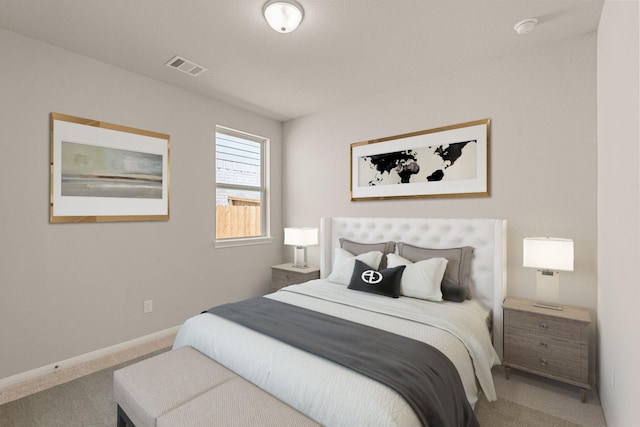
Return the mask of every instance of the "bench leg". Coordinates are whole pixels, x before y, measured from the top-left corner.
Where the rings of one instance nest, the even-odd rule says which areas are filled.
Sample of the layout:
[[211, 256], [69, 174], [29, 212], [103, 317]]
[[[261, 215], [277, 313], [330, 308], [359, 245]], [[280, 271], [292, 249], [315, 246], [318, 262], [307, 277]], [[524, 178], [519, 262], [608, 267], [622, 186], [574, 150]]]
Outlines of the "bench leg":
[[135, 427], [134, 423], [133, 423], [119, 405], [117, 405], [117, 427]]

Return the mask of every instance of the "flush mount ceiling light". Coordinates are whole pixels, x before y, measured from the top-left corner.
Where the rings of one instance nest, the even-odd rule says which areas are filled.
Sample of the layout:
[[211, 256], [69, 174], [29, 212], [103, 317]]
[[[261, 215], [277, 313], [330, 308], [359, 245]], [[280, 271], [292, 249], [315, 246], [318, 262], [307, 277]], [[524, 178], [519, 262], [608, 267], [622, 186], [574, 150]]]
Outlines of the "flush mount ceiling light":
[[533, 31], [538, 21], [536, 18], [530, 18], [521, 21], [516, 24], [515, 24], [514, 28], [515, 32], [519, 35], [521, 35], [529, 33]]
[[270, 0], [264, 5], [263, 14], [269, 25], [276, 31], [282, 33], [288, 33], [294, 31], [302, 21], [304, 13], [301, 5], [294, 0]]

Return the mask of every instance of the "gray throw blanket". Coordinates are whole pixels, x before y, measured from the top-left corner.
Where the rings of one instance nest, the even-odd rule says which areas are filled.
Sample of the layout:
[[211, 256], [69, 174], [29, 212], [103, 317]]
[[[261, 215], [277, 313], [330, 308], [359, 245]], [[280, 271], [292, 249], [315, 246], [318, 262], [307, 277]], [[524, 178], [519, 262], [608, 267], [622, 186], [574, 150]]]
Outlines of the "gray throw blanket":
[[465, 394], [461, 380], [453, 363], [441, 352], [428, 344], [378, 329], [289, 304], [261, 297], [257, 297], [243, 301], [214, 307], [206, 311], [254, 330], [311, 353], [340, 364], [387, 386], [399, 393], [413, 409], [424, 426], [437, 427], [480, 427]]

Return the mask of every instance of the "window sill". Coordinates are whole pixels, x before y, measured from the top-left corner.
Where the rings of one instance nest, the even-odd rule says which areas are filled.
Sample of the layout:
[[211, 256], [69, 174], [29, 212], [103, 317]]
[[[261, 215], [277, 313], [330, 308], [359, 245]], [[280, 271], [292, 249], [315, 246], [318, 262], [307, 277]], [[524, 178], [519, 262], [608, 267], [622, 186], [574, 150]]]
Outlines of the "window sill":
[[239, 246], [243, 246], [263, 244], [267, 244], [272, 243], [274, 239], [271, 237], [252, 237], [250, 238], [244, 238], [224, 239], [220, 239], [216, 240], [214, 244], [216, 248], [235, 247]]

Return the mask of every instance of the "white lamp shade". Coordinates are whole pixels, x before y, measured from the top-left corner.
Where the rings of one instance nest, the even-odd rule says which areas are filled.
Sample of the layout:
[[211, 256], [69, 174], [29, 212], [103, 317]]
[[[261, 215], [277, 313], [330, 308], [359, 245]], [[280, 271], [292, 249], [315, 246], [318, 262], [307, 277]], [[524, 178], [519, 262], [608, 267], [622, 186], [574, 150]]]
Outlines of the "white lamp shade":
[[523, 266], [544, 270], [555, 271], [573, 271], [574, 267], [574, 249], [573, 240], [568, 239], [541, 237], [531, 237], [523, 239]]
[[284, 244], [287, 245], [299, 246], [303, 246], [318, 245], [318, 228], [284, 228]]
[[303, 9], [295, 0], [284, 0], [282, 1], [270, 1], [265, 4], [263, 11], [264, 16], [269, 25], [276, 31], [282, 33], [288, 33], [294, 31], [298, 26], [302, 20], [303, 16]]

